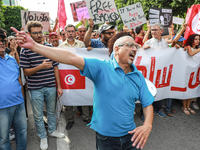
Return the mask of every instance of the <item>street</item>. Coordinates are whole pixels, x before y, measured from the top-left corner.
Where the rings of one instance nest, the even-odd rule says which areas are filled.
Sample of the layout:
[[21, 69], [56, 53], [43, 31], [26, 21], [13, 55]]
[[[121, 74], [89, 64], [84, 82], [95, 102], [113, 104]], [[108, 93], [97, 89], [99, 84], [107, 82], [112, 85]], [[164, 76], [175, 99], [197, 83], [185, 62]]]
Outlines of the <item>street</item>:
[[[173, 107], [176, 111], [176, 114], [172, 117], [167, 116], [164, 118], [157, 116], [154, 117], [153, 127], [152, 131], [144, 148], [144, 150], [199, 150], [200, 144], [200, 128], [199, 124], [200, 120], [200, 110], [196, 110], [196, 114], [192, 114], [188, 115], [184, 114], [181, 110], [182, 105], [180, 100], [173, 100]], [[68, 132], [65, 128], [66, 125], [65, 114], [66, 113], [62, 112], [58, 124], [57, 130], [64, 133], [67, 137], [64, 139], [58, 139], [49, 137], [48, 140], [49, 147], [48, 150], [95, 150], [95, 132], [86, 125], [81, 116], [78, 118], [75, 117], [75, 122], [72, 128]], [[28, 102], [28, 115], [29, 113], [28, 125], [27, 150], [39, 150], [40, 140], [36, 132], [34, 121], [31, 109], [30, 102]], [[134, 118], [137, 126], [143, 125], [143, 122], [140, 118], [140, 104], [136, 104], [136, 114]], [[15, 150], [15, 141], [11, 141], [12, 147]], [[76, 107], [74, 107], [75, 111], [76, 114]], [[198, 102], [199, 106], [200, 104], [199, 100]]]

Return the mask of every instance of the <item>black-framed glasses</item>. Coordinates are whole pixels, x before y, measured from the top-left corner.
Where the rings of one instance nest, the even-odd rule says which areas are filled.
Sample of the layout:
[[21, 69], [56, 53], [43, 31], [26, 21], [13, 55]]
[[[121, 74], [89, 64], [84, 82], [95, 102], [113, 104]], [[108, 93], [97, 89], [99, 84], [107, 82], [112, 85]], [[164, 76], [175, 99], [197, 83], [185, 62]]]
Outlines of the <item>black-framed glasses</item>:
[[134, 47], [138, 50], [140, 47], [137, 45], [133, 43], [129, 42], [128, 42], [126, 43], [125, 43], [118, 45], [118, 47], [127, 46], [130, 48], [134, 48]]
[[113, 32], [106, 32], [103, 34], [108, 34], [111, 35], [115, 33]]
[[33, 34], [35, 36], [42, 35], [44, 33], [41, 31], [37, 32], [31, 32], [31, 34]]
[[0, 40], [1, 43], [6, 44], [7, 42], [7, 40]]

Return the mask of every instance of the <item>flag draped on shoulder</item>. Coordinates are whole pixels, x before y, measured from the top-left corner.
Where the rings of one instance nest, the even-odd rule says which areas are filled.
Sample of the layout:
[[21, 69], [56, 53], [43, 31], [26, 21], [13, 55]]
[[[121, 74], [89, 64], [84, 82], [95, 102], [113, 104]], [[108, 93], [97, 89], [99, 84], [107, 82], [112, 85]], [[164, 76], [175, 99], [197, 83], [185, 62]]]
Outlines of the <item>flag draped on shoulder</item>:
[[198, 5], [193, 5], [187, 10], [187, 14], [186, 17], [185, 22], [189, 24], [188, 25], [186, 29], [184, 38], [186, 38], [186, 39], [192, 34], [200, 34], [200, 4], [196, 4]]
[[67, 15], [66, 16], [65, 5], [64, 0], [58, 0], [58, 9], [57, 16], [59, 19], [59, 25], [62, 30], [64, 30], [64, 29], [66, 25]]

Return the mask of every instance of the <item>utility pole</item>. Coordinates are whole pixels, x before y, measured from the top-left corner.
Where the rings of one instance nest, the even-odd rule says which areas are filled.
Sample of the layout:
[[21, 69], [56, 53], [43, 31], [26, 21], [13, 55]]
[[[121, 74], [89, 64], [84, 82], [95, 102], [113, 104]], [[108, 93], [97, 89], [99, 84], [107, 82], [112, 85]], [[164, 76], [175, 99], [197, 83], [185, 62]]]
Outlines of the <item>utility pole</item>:
[[12, 5], [12, 4], [11, 0], [9, 0], [10, 4], [11, 7]]

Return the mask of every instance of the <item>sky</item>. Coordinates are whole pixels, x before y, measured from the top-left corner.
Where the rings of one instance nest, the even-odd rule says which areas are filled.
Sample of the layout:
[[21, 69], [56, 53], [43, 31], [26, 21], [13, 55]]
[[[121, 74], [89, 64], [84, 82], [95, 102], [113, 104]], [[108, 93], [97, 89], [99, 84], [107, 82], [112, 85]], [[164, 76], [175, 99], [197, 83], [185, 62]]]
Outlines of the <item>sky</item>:
[[[49, 12], [49, 16], [53, 21], [57, 17], [58, 1], [59, 0], [21, 0], [21, 4], [24, 8], [29, 10], [30, 11], [34, 11]], [[65, 2], [65, 8], [68, 20], [67, 19], [67, 24], [73, 24], [75, 25], [79, 23], [80, 22], [74, 22], [73, 19], [71, 11], [70, 4], [71, 3], [79, 1], [82, 1], [80, 0], [64, 0]], [[43, 4], [44, 3], [46, 4]]]

